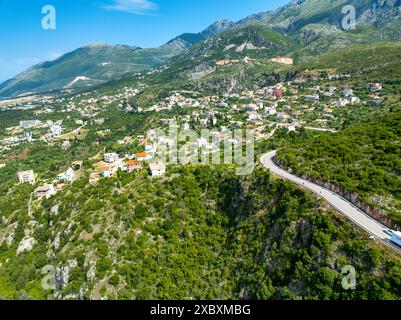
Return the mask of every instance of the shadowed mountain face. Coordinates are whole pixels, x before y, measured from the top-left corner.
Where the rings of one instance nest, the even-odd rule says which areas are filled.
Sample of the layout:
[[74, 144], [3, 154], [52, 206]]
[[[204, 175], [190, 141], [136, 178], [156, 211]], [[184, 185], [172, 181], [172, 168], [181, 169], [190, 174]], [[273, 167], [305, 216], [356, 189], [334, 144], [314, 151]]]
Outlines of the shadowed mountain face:
[[[39, 93], [87, 87], [117, 79], [125, 74], [144, 71], [167, 62], [172, 58], [180, 56], [172, 61], [173, 65], [179, 64], [186, 69], [202, 69], [205, 63], [215, 62], [211, 60], [242, 58], [243, 54], [269, 58], [277, 54], [295, 53], [299, 57], [341, 49], [354, 44], [368, 44], [385, 40], [401, 40], [401, 0], [297, 0], [272, 12], [259, 13], [245, 18], [236, 23], [228, 20], [220, 20], [199, 33], [185, 33], [170, 41], [162, 47], [151, 49], [117, 45], [98, 44], [78, 49], [54, 61], [39, 64], [0, 85], [0, 97], [8, 97], [22, 94]], [[342, 9], [347, 5], [355, 7], [356, 23], [356, 30], [344, 30], [341, 23], [346, 15]]]

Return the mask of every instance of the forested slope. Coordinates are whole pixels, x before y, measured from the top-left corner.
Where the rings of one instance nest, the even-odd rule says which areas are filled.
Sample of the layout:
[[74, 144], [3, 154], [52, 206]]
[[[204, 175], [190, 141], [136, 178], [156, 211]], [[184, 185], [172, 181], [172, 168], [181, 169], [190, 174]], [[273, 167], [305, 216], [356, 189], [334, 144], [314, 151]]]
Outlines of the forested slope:
[[305, 141], [298, 143], [279, 151], [277, 157], [278, 161], [301, 175], [305, 174], [317, 179], [332, 183], [345, 190], [354, 191], [369, 204], [380, 209], [381, 213], [387, 215], [401, 225], [401, 106], [393, 106], [390, 111], [370, 119], [366, 119], [344, 131], [334, 134], [311, 138]]
[[[273, 180], [268, 171], [258, 168], [253, 175], [244, 178], [236, 176], [234, 169], [227, 167], [190, 166], [172, 169], [165, 178], [153, 180], [142, 175], [120, 174], [115, 178], [101, 181], [97, 186], [88, 185], [85, 177], [51, 199], [35, 203], [32, 218], [25, 213], [20, 206], [4, 212], [1, 228], [0, 266], [0, 294], [2, 298], [55, 298], [166, 299], [300, 299], [380, 299], [400, 297], [400, 259], [373, 242], [366, 234], [359, 231], [346, 220], [320, 204], [313, 196], [285, 182]], [[343, 290], [341, 283], [344, 276], [340, 270], [348, 264], [357, 269], [357, 290]], [[57, 286], [55, 290], [43, 290], [41, 283], [43, 276], [41, 270], [46, 264], [56, 268]], [[16, 255], [17, 247], [27, 232], [37, 241], [31, 250]], [[20, 188], [14, 192], [29, 195], [29, 190]], [[13, 227], [15, 231], [8, 245], [6, 240]]]

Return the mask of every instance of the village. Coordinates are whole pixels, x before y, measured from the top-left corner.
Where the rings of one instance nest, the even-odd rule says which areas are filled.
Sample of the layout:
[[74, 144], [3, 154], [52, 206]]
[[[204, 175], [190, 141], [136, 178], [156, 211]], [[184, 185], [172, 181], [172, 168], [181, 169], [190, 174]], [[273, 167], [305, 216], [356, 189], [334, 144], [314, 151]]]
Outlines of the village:
[[[12, 105], [3, 110], [31, 110], [38, 118], [55, 113], [62, 116], [57, 120], [24, 119], [20, 121], [19, 125], [6, 128], [0, 143], [0, 151], [10, 150], [20, 144], [42, 142], [67, 150], [71, 145], [71, 139], [75, 139], [84, 131], [86, 126], [93, 126], [107, 133], [106, 120], [102, 113], [114, 104], [118, 110], [127, 113], [158, 113], [178, 108], [185, 111], [184, 114], [159, 119], [155, 127], [125, 137], [115, 142], [119, 145], [136, 145], [137, 153], [123, 153], [104, 151], [89, 168], [83, 168], [83, 162], [88, 159], [80, 159], [72, 163], [66, 171], [58, 173], [53, 181], [37, 181], [34, 169], [16, 172], [19, 183], [27, 183], [37, 186], [34, 192], [35, 199], [49, 198], [80, 177], [85, 169], [89, 176], [89, 184], [96, 184], [101, 178], [109, 178], [120, 172], [149, 172], [150, 176], [156, 178], [166, 174], [167, 165], [162, 155], [169, 148], [180, 147], [176, 137], [163, 133], [172, 128], [184, 132], [190, 130], [198, 133], [203, 129], [213, 130], [208, 139], [201, 137], [192, 142], [185, 155], [189, 162], [199, 155], [199, 151], [207, 155], [221, 152], [222, 143], [228, 141], [235, 146], [245, 141], [232, 137], [232, 129], [247, 129], [251, 131], [256, 141], [267, 139], [273, 136], [277, 128], [286, 128], [289, 132], [301, 127], [310, 130], [334, 132], [339, 128], [334, 125], [336, 110], [349, 108], [356, 105], [380, 106], [383, 87], [381, 83], [367, 83], [362, 97], [356, 92], [362, 92], [349, 85], [336, 86], [332, 82], [351, 78], [347, 75], [336, 75], [331, 77], [330, 85], [310, 85], [321, 79], [298, 78], [294, 81], [237, 93], [227, 93], [222, 95], [206, 96], [194, 91], [173, 91], [169, 96], [147, 108], [134, 108], [130, 101], [145, 87], [131, 88], [126, 87], [116, 94], [96, 97], [78, 94], [69, 98], [52, 99], [48, 97], [42, 98], [34, 103]], [[0, 169], [7, 164], [0, 163]]]

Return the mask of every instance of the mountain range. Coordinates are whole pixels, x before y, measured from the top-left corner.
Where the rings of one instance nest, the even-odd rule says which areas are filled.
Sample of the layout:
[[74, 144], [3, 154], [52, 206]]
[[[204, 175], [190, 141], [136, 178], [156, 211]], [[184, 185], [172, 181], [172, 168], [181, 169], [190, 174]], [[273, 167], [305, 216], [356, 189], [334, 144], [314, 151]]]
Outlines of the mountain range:
[[[197, 68], [205, 69], [205, 64], [222, 59], [235, 59], [254, 56], [268, 59], [280, 55], [303, 57], [345, 48], [354, 44], [364, 44], [387, 40], [401, 40], [401, 0], [296, 0], [274, 11], [264, 12], [249, 16], [237, 22], [222, 19], [216, 22], [200, 33], [185, 33], [175, 38], [158, 48], [145, 49], [133, 46], [102, 44], [95, 44], [80, 48], [55, 60], [38, 64], [0, 85], [0, 97], [45, 93], [69, 89], [87, 88], [102, 83], [117, 79], [125, 74], [145, 71], [171, 61], [187, 69], [189, 64], [194, 71], [194, 78], [202, 76], [204, 72], [196, 72]], [[348, 4], [355, 8], [358, 27], [354, 30], [343, 30], [342, 22], [346, 14], [343, 9]]]

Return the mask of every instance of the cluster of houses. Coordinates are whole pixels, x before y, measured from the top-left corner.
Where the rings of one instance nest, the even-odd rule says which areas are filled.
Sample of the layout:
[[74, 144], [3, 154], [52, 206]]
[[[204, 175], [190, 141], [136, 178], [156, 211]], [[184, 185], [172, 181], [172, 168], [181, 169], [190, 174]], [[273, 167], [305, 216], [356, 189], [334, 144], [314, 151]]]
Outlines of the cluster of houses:
[[[198, 92], [190, 91], [176, 91], [146, 111], [159, 111], [176, 107], [190, 107], [195, 109], [191, 115], [184, 115], [174, 121], [179, 122], [183, 131], [197, 126], [204, 128], [217, 125], [219, 115], [223, 114], [230, 127], [259, 126], [267, 120], [276, 122], [280, 124], [299, 122], [300, 126], [309, 124], [299, 119], [303, 114], [321, 112], [316, 110], [315, 106], [322, 106], [324, 110], [315, 122], [315, 126], [326, 126], [327, 118], [331, 117], [332, 108], [357, 104], [361, 103], [361, 99], [354, 94], [352, 88], [346, 87], [339, 91], [334, 85], [325, 89], [319, 86], [304, 89], [304, 84], [308, 79], [297, 78], [293, 82], [279, 83], [273, 86], [264, 87], [257, 90], [247, 90], [240, 93], [227, 93], [222, 96], [201, 96]], [[114, 95], [78, 100], [80, 94], [70, 98], [60, 98], [64, 101], [46, 100], [42, 101], [44, 108], [50, 109], [52, 103], [65, 103], [65, 109], [61, 109], [62, 112], [78, 111], [83, 117], [92, 117], [92, 124], [103, 125], [105, 118], [94, 118], [102, 107], [116, 101], [120, 102], [119, 106], [127, 111], [132, 111], [132, 106], [126, 101], [140, 92], [142, 88], [133, 88], [125, 87]], [[63, 132], [60, 122], [43, 124], [40, 120], [26, 120], [20, 122], [20, 128], [27, 130], [22, 135], [5, 138], [2, 143], [8, 145], [14, 145], [26, 141], [32, 141], [32, 129], [44, 126], [49, 127], [49, 132], [40, 138], [48, 142], [54, 137], [60, 136]], [[368, 83], [367, 88], [369, 92], [378, 94], [382, 89], [382, 85], [378, 83]], [[291, 63], [290, 58], [275, 58], [276, 63]], [[375, 95], [370, 102], [374, 105], [380, 105], [381, 99]], [[250, 100], [253, 102], [235, 103], [229, 103], [234, 99], [238, 101]], [[85, 125], [83, 119], [77, 119], [76, 124], [81, 126]], [[173, 119], [161, 119], [161, 124], [165, 124]], [[68, 141], [62, 148], [69, 149]], [[338, 77], [342, 79], [346, 76]]]
[[[269, 122], [275, 122], [279, 125], [285, 127], [290, 131], [301, 125], [306, 126], [308, 122], [297, 119], [306, 112], [315, 110], [315, 105], [323, 106], [324, 113], [331, 113], [331, 107], [343, 107], [361, 102], [360, 98], [355, 95], [352, 88], [346, 87], [340, 90], [336, 86], [331, 86], [325, 89], [319, 86], [308, 88], [300, 87], [299, 83], [281, 83], [256, 90], [250, 90], [239, 93], [228, 93], [223, 96], [210, 96], [202, 97], [199, 93], [191, 91], [174, 92], [156, 105], [150, 107], [147, 111], [157, 111], [179, 107], [190, 107], [194, 109], [191, 113], [169, 119], [160, 119], [160, 125], [165, 126], [170, 126], [175, 123], [179, 123], [181, 130], [191, 129], [194, 123], [196, 128], [203, 128], [217, 125], [219, 118], [223, 113], [228, 126], [241, 128], [246, 127], [253, 129], [257, 139], [266, 138], [269, 134], [263, 133], [266, 126]], [[163, 163], [156, 161], [158, 153], [159, 146], [164, 144], [170, 146], [176, 143], [172, 138], [165, 136], [157, 136], [154, 130], [149, 130], [146, 136], [137, 136], [140, 145], [144, 147], [145, 151], [134, 154], [127, 154], [121, 157], [115, 153], [106, 153], [103, 160], [95, 164], [95, 171], [91, 176], [91, 180], [95, 181], [100, 177], [111, 177], [119, 170], [127, 172], [140, 171], [145, 168], [145, 164], [149, 165], [152, 176], [160, 176], [165, 174], [166, 167]], [[228, 127], [220, 126], [221, 132], [217, 132], [212, 142], [199, 140], [196, 143], [199, 148], [215, 151], [219, 150], [218, 146], [221, 141], [220, 137]], [[380, 92], [382, 88], [381, 83], [367, 84], [369, 92]], [[327, 118], [319, 118], [314, 123], [323, 129], [327, 126]], [[291, 64], [290, 58], [278, 58], [273, 62]], [[121, 144], [127, 144], [132, 142], [133, 137], [127, 137], [117, 142]], [[237, 104], [229, 103], [233, 99], [247, 101], [251, 100], [251, 103]], [[119, 107], [132, 110], [129, 103], [120, 103]], [[135, 90], [130, 94], [135, 94], [139, 91]], [[321, 97], [325, 97], [324, 104]], [[222, 61], [222, 65], [227, 63]]]
[[[47, 183], [43, 185], [38, 187], [34, 190], [34, 195], [36, 199], [49, 198], [56, 193], [56, 189], [52, 183]], [[33, 170], [29, 170], [25, 171], [21, 171], [17, 173], [18, 179], [20, 184], [28, 183], [29, 184], [34, 185], [36, 182], [36, 178], [35, 174]]]
[[[58, 106], [57, 113], [70, 113], [72, 112], [79, 113], [82, 118], [94, 118], [99, 112], [112, 103], [124, 99], [128, 99], [133, 97], [140, 92], [140, 88], [133, 88], [125, 87], [114, 95], [110, 96], [102, 96], [98, 98], [84, 98], [92, 93], [80, 93], [68, 98], [61, 98], [55, 99], [47, 97], [37, 97], [34, 103], [25, 104], [27, 103], [12, 105], [10, 101], [10, 107], [3, 108], [2, 111], [13, 110], [34, 110], [34, 114], [41, 115], [55, 112], [54, 106]], [[4, 146], [8, 146], [5, 150], [25, 142], [32, 142], [36, 140], [32, 138], [37, 129], [48, 128], [48, 132], [40, 136], [37, 140], [48, 142], [51, 143], [53, 138], [58, 137], [63, 134], [62, 121], [43, 121], [36, 119], [21, 120], [18, 126], [9, 127], [5, 131], [8, 135], [2, 140], [0, 140], [0, 151]], [[81, 119], [76, 120], [77, 125], [83, 126], [86, 123]], [[102, 124], [101, 119], [94, 119], [93, 123], [98, 124]]]
[[[314, 123], [318, 129], [327, 128], [328, 119], [332, 118], [333, 108], [343, 108], [349, 105], [364, 103], [354, 92], [354, 88], [347, 86], [338, 89], [335, 85], [306, 87], [307, 79], [298, 78], [293, 81], [241, 92], [230, 92], [220, 96], [216, 95], [204, 96], [194, 91], [176, 91], [145, 111], [171, 110], [176, 107], [190, 108], [186, 114], [160, 120], [161, 127], [176, 125], [182, 130], [208, 128], [218, 126], [220, 131], [214, 132], [211, 141], [201, 138], [194, 142], [194, 151], [201, 149], [218, 153], [221, 141], [225, 139], [225, 133], [234, 128], [251, 128], [258, 140], [270, 136], [264, 129], [273, 123], [286, 128], [291, 131], [297, 127], [311, 125], [301, 117], [312, 112], [319, 114]], [[144, 151], [133, 154], [127, 154], [121, 157], [116, 153], [105, 153], [102, 161], [95, 164], [95, 169], [90, 178], [90, 182], [95, 183], [100, 177], [109, 178], [119, 171], [130, 172], [141, 171], [148, 167], [153, 177], [163, 176], [166, 171], [166, 165], [157, 159], [163, 146], [174, 146], [177, 142], [171, 137], [159, 134], [154, 130], [148, 130], [146, 136], [127, 137], [119, 141], [118, 144], [129, 144], [136, 139]], [[73, 97], [56, 99], [44, 98], [37, 104], [24, 105], [24, 107], [36, 110], [38, 115], [53, 112], [53, 104], [63, 105], [59, 112], [78, 112], [82, 118], [75, 121], [76, 125], [81, 127], [88, 123], [102, 126], [106, 119], [96, 116], [104, 107], [118, 101], [118, 107], [130, 112], [134, 110], [127, 101], [139, 93], [144, 87], [134, 88], [125, 87], [114, 95], [84, 98], [88, 93], [77, 94]], [[41, 128], [48, 128], [48, 132], [40, 139], [48, 141], [63, 134], [62, 121], [42, 121], [34, 119], [20, 121], [19, 126], [8, 128], [6, 132], [19, 133], [2, 140], [2, 144], [15, 144], [25, 141], [33, 141], [32, 131]], [[66, 183], [72, 183], [77, 175], [73, 166], [58, 175], [57, 180], [37, 187], [34, 192], [35, 198], [39, 199], [52, 197]], [[366, 88], [372, 99], [372, 103], [379, 106], [383, 86], [379, 83], [367, 83]], [[35, 185], [36, 177], [32, 170], [17, 172], [19, 182]], [[279, 57], [271, 60], [276, 63], [293, 64], [292, 59]], [[215, 64], [223, 66], [234, 62], [222, 59]], [[71, 146], [70, 141], [63, 141], [60, 146], [65, 150]], [[345, 76], [331, 76], [332, 80], [348, 78]], [[231, 139], [233, 144], [241, 142]], [[188, 153], [188, 157], [197, 155]]]
[[[150, 171], [153, 177], [158, 177], [164, 175], [166, 171], [166, 167], [164, 163], [156, 160], [158, 143], [157, 140], [156, 135], [154, 130], [149, 130], [147, 137], [141, 135], [136, 137], [140, 145], [144, 147], [145, 151], [134, 154], [127, 154], [123, 157], [121, 157], [116, 153], [108, 153], [104, 154], [103, 160], [95, 164], [95, 171], [91, 174], [90, 181], [92, 184], [96, 183], [99, 177], [109, 178], [115, 174], [120, 170], [124, 172], [128, 172], [141, 171], [145, 168], [145, 164], [149, 164]], [[121, 144], [132, 143], [132, 137], [128, 137], [118, 142]], [[165, 137], [160, 137], [159, 142], [164, 143], [169, 143], [172, 141]]]
[[[231, 95], [227, 96], [230, 98], [234, 97], [238, 99], [250, 99], [254, 101], [264, 101], [257, 103], [253, 103], [241, 106], [234, 105], [231, 109], [236, 110], [247, 109], [247, 115], [246, 121], [248, 125], [257, 124], [267, 119], [278, 123], [278, 124], [298, 122], [301, 125], [312, 125], [304, 120], [300, 120], [301, 116], [305, 114], [312, 113], [316, 115], [314, 125], [323, 128], [327, 129], [327, 118], [332, 118], [332, 108], [367, 103], [354, 94], [354, 90], [350, 87], [346, 87], [341, 90], [334, 86], [326, 88], [316, 86], [309, 88], [301, 87], [290, 82], [285, 84], [278, 84], [272, 87], [267, 87], [254, 91], [248, 91], [241, 94]], [[379, 83], [368, 84], [369, 93], [379, 93], [382, 89], [382, 85]], [[371, 97], [370, 103], [374, 105], [380, 105], [380, 98], [376, 96]]]
[[48, 133], [40, 136], [39, 140], [48, 142], [52, 138], [60, 136], [62, 134], [63, 130], [61, 126], [62, 121], [54, 122], [50, 120], [45, 122], [38, 120], [24, 120], [20, 122], [19, 127], [10, 127], [6, 129], [6, 132], [10, 132], [11, 135], [5, 138], [1, 142], [0, 140], [1, 144], [9, 146], [16, 146], [22, 143], [27, 142], [32, 142], [36, 140], [33, 137], [33, 132], [35, 129], [48, 128]]
[[[57, 179], [50, 183], [46, 183], [38, 187], [34, 191], [34, 195], [35, 199], [49, 198], [55, 194], [65, 186], [65, 183], [73, 183], [76, 178], [76, 172], [71, 166], [68, 170], [64, 172], [57, 175]], [[35, 185], [36, 181], [36, 176], [33, 170], [28, 170], [26, 171], [21, 171], [17, 173], [19, 183], [22, 184], [29, 183], [27, 184]], [[82, 166], [82, 161], [77, 161], [73, 163], [73, 167], [78, 166], [80, 169]]]

